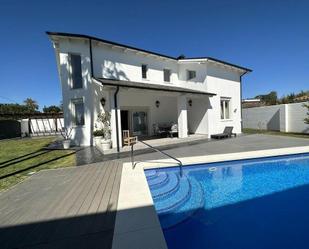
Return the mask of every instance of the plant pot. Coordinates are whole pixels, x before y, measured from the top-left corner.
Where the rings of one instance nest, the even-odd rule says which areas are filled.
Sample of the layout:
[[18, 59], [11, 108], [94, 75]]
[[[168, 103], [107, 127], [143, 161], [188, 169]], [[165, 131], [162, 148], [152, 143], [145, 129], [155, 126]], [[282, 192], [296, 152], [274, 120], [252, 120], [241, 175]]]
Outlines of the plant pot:
[[65, 149], [69, 149], [70, 148], [71, 140], [69, 139], [65, 140], [63, 140], [62, 144], [63, 142], [63, 148]]
[[94, 143], [96, 147], [100, 147], [101, 145], [101, 140], [104, 138], [101, 136], [94, 136]]
[[101, 142], [102, 150], [104, 151], [105, 150], [109, 150], [111, 147], [111, 140], [106, 139], [102, 139]]

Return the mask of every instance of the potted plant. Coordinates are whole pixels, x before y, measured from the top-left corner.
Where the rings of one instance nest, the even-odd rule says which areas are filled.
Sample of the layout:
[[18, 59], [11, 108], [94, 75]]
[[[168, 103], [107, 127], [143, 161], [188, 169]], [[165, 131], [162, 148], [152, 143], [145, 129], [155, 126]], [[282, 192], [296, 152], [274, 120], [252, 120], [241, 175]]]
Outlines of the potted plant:
[[73, 128], [72, 127], [68, 129], [67, 128], [63, 128], [61, 131], [61, 134], [64, 139], [62, 142], [63, 144], [63, 148], [65, 149], [69, 149], [71, 144], [71, 133]]
[[99, 147], [101, 146], [101, 140], [103, 139], [104, 133], [102, 129], [98, 129], [98, 130], [93, 131], [94, 141], [96, 146]]
[[111, 116], [110, 112], [105, 112], [98, 115], [98, 121], [101, 122], [102, 125], [102, 129], [103, 137], [101, 140], [102, 149], [105, 150], [107, 150], [111, 148], [111, 133], [110, 122]]

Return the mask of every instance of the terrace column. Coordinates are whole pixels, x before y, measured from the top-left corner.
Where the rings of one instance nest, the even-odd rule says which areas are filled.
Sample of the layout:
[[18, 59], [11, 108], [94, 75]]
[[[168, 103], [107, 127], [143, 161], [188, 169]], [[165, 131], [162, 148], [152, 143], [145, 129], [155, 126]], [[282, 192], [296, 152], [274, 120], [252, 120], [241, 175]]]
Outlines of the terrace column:
[[177, 97], [177, 102], [178, 120], [178, 136], [179, 138], [183, 138], [188, 137], [188, 129], [187, 110], [187, 98], [183, 95], [181, 95]]
[[[116, 125], [116, 115], [118, 115], [118, 126], [119, 144], [120, 148], [122, 147], [122, 143], [121, 124], [121, 118], [119, 106], [116, 114], [116, 111], [114, 99], [114, 92], [112, 91], [111, 90], [109, 99], [110, 99], [111, 118], [111, 132], [112, 148], [117, 148], [117, 144]], [[117, 99], [119, 99], [118, 97]]]

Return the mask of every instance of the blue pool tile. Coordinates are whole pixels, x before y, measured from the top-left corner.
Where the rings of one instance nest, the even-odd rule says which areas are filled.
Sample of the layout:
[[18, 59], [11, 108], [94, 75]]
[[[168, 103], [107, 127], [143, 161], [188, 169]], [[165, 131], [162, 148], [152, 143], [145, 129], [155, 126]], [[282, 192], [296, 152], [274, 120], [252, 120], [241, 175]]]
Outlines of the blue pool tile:
[[[304, 249], [309, 247], [309, 239], [308, 235], [309, 225], [309, 153], [305, 154], [272, 157], [187, 166], [183, 168], [184, 176], [180, 182], [179, 188], [173, 190], [171, 194], [164, 197], [164, 193], [175, 184], [170, 176], [174, 174], [179, 176], [179, 169], [174, 167], [154, 170], [156, 172], [149, 172], [147, 177], [154, 200], [154, 202], [169, 249], [180, 249], [184, 248], [231, 249]], [[166, 178], [161, 174], [166, 173]]]

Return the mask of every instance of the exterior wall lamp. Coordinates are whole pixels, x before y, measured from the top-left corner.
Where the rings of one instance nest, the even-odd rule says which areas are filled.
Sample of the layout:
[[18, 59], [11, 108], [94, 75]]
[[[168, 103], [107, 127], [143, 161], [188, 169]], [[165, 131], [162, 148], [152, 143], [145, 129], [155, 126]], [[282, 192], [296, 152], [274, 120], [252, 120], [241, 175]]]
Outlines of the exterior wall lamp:
[[105, 98], [101, 98], [100, 101], [100, 102], [103, 108], [105, 106], [106, 102]]
[[189, 106], [192, 106], [192, 101], [191, 98], [188, 102]]
[[158, 109], [160, 105], [160, 101], [157, 100], [155, 103], [155, 104]]

